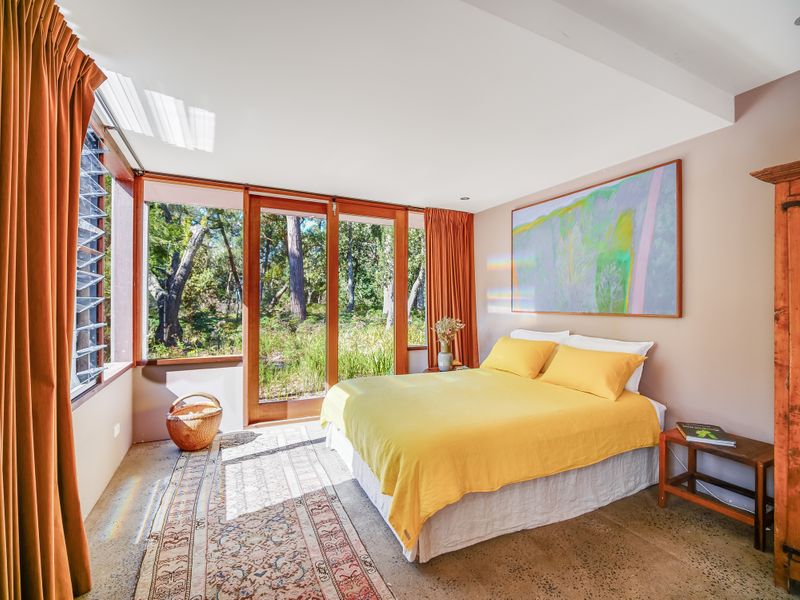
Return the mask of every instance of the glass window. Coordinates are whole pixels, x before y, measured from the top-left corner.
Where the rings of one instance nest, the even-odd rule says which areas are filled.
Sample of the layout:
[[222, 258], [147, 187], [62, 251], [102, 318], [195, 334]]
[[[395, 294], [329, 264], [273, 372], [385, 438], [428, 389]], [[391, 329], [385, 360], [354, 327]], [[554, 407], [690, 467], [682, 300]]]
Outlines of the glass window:
[[412, 213], [409, 219], [408, 246], [408, 346], [425, 346], [427, 342], [426, 309], [426, 273], [425, 236], [424, 223], [421, 214]]
[[238, 355], [242, 353], [242, 255], [243, 213], [241, 207], [241, 193], [148, 181], [145, 186], [147, 307], [146, 357], [152, 359]]
[[339, 298], [338, 371], [339, 380], [365, 376], [390, 374], [394, 372], [394, 223], [389, 220], [341, 214], [339, 224]]
[[[121, 367], [129, 364], [133, 359], [132, 343], [133, 327], [132, 298], [133, 288], [133, 182], [106, 176], [106, 184], [111, 193], [106, 198], [106, 209], [107, 215], [105, 222], [107, 244], [104, 258], [106, 307], [105, 341], [108, 346], [106, 350], [106, 361]], [[109, 209], [109, 203], [113, 197], [112, 205]]]
[[100, 139], [90, 127], [85, 138], [81, 159], [77, 254], [75, 325], [73, 337], [73, 358], [71, 380], [71, 394], [73, 398], [98, 382], [110, 357], [107, 353], [110, 335], [110, 287], [107, 283], [110, 264], [110, 230], [111, 224], [109, 219], [111, 178], [102, 162], [104, 150]]
[[327, 221], [324, 216], [290, 213], [263, 209], [261, 213], [259, 269], [261, 274], [260, 293], [259, 390], [259, 403], [298, 400], [324, 396], [326, 375]]

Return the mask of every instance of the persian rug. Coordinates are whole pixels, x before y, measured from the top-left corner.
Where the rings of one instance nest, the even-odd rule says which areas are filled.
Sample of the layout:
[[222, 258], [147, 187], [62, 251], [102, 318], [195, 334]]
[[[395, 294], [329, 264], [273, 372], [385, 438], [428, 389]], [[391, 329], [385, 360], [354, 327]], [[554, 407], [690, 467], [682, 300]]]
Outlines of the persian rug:
[[154, 520], [141, 567], [134, 599], [139, 600], [198, 600], [209, 598], [380, 600], [394, 597], [374, 565], [358, 536], [313, 448], [313, 442], [304, 426], [263, 428], [219, 435], [208, 450], [181, 453]]

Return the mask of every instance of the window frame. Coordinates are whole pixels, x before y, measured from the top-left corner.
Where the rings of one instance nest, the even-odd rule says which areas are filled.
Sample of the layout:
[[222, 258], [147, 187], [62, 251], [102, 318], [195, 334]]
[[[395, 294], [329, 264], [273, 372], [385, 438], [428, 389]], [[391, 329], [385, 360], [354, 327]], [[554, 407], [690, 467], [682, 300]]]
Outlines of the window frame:
[[[115, 318], [111, 303], [114, 293], [113, 274], [113, 260], [110, 255], [106, 256], [107, 244], [111, 244], [112, 252], [133, 252], [133, 246], [121, 247], [114, 242], [115, 221], [112, 214], [98, 220], [97, 226], [105, 231], [107, 218], [111, 217], [111, 229], [102, 236], [99, 250], [104, 254], [97, 262], [97, 273], [103, 273], [103, 279], [98, 282], [98, 296], [103, 297], [103, 302], [99, 304], [100, 318], [96, 321], [104, 325], [95, 341], [99, 344], [107, 343], [107, 348], [99, 350], [99, 363], [105, 368], [89, 383], [80, 385], [70, 390], [71, 405], [74, 410], [118, 378], [133, 366], [133, 360], [114, 360], [113, 347], [114, 339], [131, 340], [125, 329], [125, 323], [118, 322]], [[102, 202], [98, 203], [98, 207], [105, 212], [108, 206], [107, 196], [111, 198], [111, 210], [114, 211], [114, 189], [119, 186], [132, 195], [132, 186], [134, 175], [118, 148], [105, 134], [105, 128], [94, 113], [90, 119], [87, 135], [91, 132], [95, 135], [102, 152], [95, 155], [108, 173], [97, 175], [97, 183], [106, 189], [105, 177], [111, 177], [111, 185], [107, 195], [102, 197]], [[104, 329], [106, 324], [112, 334], [109, 339], [105, 339]], [[106, 266], [110, 267], [106, 277]], [[110, 296], [104, 295], [107, 289]], [[109, 352], [108, 360], [104, 355]], [[117, 221], [116, 228], [121, 225]], [[73, 338], [73, 346], [77, 343]]]
[[[329, 386], [335, 384], [338, 376], [338, 262], [329, 258], [338, 256], [338, 218], [341, 213], [390, 219], [394, 224], [395, 312], [402, 315], [407, 314], [408, 278], [408, 244], [409, 212], [423, 212], [422, 209], [402, 205], [339, 197], [315, 193], [142, 171], [136, 173], [133, 186], [134, 196], [134, 254], [133, 269], [134, 287], [133, 300], [134, 330], [133, 334], [134, 364], [141, 366], [166, 366], [244, 363], [244, 424], [306, 417], [319, 411], [312, 401], [304, 410], [266, 414], [258, 403], [258, 359], [259, 314], [258, 295], [259, 278], [258, 263], [258, 242], [261, 201], [269, 196], [274, 206], [288, 208], [308, 200], [316, 201], [325, 207], [327, 218], [328, 266], [327, 358], [326, 379]], [[147, 298], [145, 254], [146, 240], [145, 185], [147, 181], [161, 182], [236, 191], [242, 194], [244, 232], [243, 247], [243, 355], [150, 359], [143, 355], [144, 341], [147, 335]], [[409, 373], [409, 350], [423, 350], [428, 346], [408, 346], [408, 319], [395, 317], [395, 374]]]
[[[212, 188], [230, 192], [229, 186], [197, 184], [190, 178], [170, 177], [168, 181], [137, 174], [134, 183], [134, 259], [133, 271], [134, 283], [134, 300], [133, 304], [134, 318], [134, 363], [138, 366], [166, 366], [220, 364], [237, 364], [243, 361], [244, 352], [240, 353], [216, 355], [212, 354], [183, 357], [148, 357], [149, 315], [149, 294], [146, 280], [149, 243], [148, 221], [149, 215], [148, 204], [173, 204], [165, 201], [145, 201], [145, 185], [147, 181], [162, 182], [189, 187]], [[242, 235], [245, 236], [244, 207], [221, 208], [242, 213]], [[242, 344], [244, 344], [245, 319], [243, 305], [242, 316]], [[242, 273], [242, 294], [244, 297], [244, 267]], [[203, 208], [216, 208], [212, 206], [196, 205]]]

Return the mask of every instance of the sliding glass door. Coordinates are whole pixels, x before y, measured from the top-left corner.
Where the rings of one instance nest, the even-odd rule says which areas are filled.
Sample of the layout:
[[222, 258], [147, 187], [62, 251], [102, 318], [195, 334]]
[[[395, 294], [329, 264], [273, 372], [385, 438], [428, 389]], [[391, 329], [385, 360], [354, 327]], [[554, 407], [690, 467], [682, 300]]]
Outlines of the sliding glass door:
[[327, 389], [342, 379], [407, 372], [407, 291], [407, 214], [405, 210], [350, 201], [304, 200], [247, 194], [245, 224], [247, 230], [245, 280], [245, 390], [247, 401], [247, 423], [316, 416]]
[[327, 387], [328, 287], [328, 208], [326, 203], [264, 196], [250, 196], [246, 216], [247, 241], [245, 379], [249, 422], [298, 418], [317, 414]]

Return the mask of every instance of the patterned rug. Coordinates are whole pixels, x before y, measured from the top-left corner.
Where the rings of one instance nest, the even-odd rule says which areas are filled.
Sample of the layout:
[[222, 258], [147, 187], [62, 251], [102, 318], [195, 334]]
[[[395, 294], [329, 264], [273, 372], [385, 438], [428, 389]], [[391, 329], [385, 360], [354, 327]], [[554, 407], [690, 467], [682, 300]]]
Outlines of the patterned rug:
[[393, 598], [358, 536], [316, 454], [305, 427], [267, 427], [220, 435], [207, 451], [182, 452], [153, 523], [134, 596], [136, 600], [258, 598], [371, 600]]

